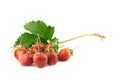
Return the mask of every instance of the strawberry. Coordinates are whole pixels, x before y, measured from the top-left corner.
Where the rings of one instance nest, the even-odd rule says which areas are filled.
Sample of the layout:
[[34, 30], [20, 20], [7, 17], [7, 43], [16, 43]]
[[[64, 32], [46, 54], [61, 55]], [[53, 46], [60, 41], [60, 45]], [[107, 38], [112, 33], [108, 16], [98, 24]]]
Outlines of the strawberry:
[[72, 54], [72, 50], [67, 48], [63, 48], [65, 49], [61, 49], [58, 55], [58, 59], [61, 61], [65, 61], [69, 59]]
[[26, 66], [31, 65], [33, 62], [33, 58], [28, 52], [26, 53], [21, 56], [19, 62], [20, 60], [21, 65]]
[[49, 52], [47, 53], [48, 59], [48, 64], [51, 65], [55, 65], [57, 63], [58, 59], [57, 53], [53, 52]]
[[46, 66], [47, 64], [48, 58], [46, 54], [40, 53], [36, 53], [33, 57], [33, 61], [36, 66], [40, 68], [42, 68]]
[[35, 54], [38, 50], [36, 48], [32, 47], [31, 48], [30, 47], [28, 51], [33, 54]]
[[19, 48], [15, 50], [14, 53], [15, 58], [19, 61], [20, 57], [25, 54], [25, 50], [24, 50], [20, 48]]
[[44, 45], [41, 43], [37, 43], [33, 45], [33, 47], [42, 52], [43, 50], [44, 52]]

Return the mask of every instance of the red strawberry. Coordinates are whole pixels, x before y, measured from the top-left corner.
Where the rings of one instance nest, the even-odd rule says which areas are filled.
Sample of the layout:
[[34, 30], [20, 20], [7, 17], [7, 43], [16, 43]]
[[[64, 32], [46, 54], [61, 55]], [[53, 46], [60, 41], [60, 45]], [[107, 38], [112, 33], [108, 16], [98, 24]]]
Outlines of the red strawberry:
[[71, 49], [65, 48], [63, 49], [61, 49], [58, 55], [58, 59], [61, 61], [65, 61], [69, 59], [72, 54]]
[[33, 54], [35, 54], [38, 50], [36, 48], [32, 47], [33, 48], [29, 48], [29, 52]]
[[40, 68], [42, 68], [46, 66], [47, 64], [48, 58], [46, 54], [40, 53], [36, 53], [33, 57], [33, 61], [36, 66]]
[[55, 65], [57, 63], [58, 59], [57, 53], [53, 52], [49, 52], [47, 53], [48, 59], [48, 64], [51, 65]]
[[20, 61], [21, 65], [26, 66], [31, 65], [33, 62], [33, 57], [28, 53], [26, 53], [20, 57]]
[[14, 53], [15, 58], [19, 61], [19, 59], [21, 56], [25, 54], [25, 50], [19, 48], [15, 50]]
[[40, 43], [37, 43], [33, 45], [33, 47], [40, 51], [44, 51], [44, 45]]

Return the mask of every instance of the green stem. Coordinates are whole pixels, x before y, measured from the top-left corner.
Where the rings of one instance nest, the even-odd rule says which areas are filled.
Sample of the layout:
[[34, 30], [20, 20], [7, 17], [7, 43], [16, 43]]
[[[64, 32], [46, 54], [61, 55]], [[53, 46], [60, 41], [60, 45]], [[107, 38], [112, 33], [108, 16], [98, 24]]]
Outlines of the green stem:
[[102, 41], [105, 37], [105, 36], [95, 33], [93, 34], [83, 34], [69, 39], [59, 42], [59, 43], [63, 43], [71, 41], [82, 37], [89, 36], [94, 36], [99, 37]]
[[40, 37], [38, 33], [37, 36], [38, 36], [37, 40], [37, 43], [41, 43]]
[[21, 37], [19, 45], [21, 45], [22, 41], [22, 39]]

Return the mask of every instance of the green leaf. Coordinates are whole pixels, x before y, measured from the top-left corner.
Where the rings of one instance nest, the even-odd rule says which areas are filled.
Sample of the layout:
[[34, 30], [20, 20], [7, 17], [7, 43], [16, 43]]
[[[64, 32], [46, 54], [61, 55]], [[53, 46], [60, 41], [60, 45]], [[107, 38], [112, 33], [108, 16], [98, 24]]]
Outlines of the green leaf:
[[18, 37], [18, 38], [14, 45], [14, 47], [15, 47], [21, 44], [24, 45], [29, 48], [30, 46], [31, 48], [32, 44], [36, 43], [37, 39], [38, 38], [36, 34], [31, 34], [26, 32], [22, 34]]
[[45, 33], [44, 31], [45, 39], [47, 40], [51, 40], [52, 37], [54, 33], [54, 27], [48, 26], [46, 29]]
[[33, 22], [29, 22], [24, 25], [24, 28], [34, 34], [39, 34], [42, 39], [46, 41], [49, 40], [51, 40], [54, 33], [54, 27], [48, 26], [42, 21], [31, 21]]

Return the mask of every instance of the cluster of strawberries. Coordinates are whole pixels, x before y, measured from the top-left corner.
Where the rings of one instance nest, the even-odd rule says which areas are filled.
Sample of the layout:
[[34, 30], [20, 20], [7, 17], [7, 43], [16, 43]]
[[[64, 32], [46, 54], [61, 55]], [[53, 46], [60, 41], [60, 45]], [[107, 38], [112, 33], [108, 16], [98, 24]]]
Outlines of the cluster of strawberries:
[[59, 51], [58, 53], [54, 51], [54, 48], [52, 47], [52, 43], [50, 43], [45, 46], [41, 43], [37, 43], [31, 46], [33, 47], [30, 48], [26, 48], [26, 47], [22, 45], [21, 44], [19, 48], [15, 49], [14, 54], [15, 58], [19, 61], [21, 65], [26, 66], [32, 65], [33, 64], [40, 68], [42, 68], [46, 66], [47, 65], [54, 65], [59, 61], [57, 60], [64, 61], [65, 61], [69, 59], [71, 55], [69, 50], [68, 48], [64, 48]]

